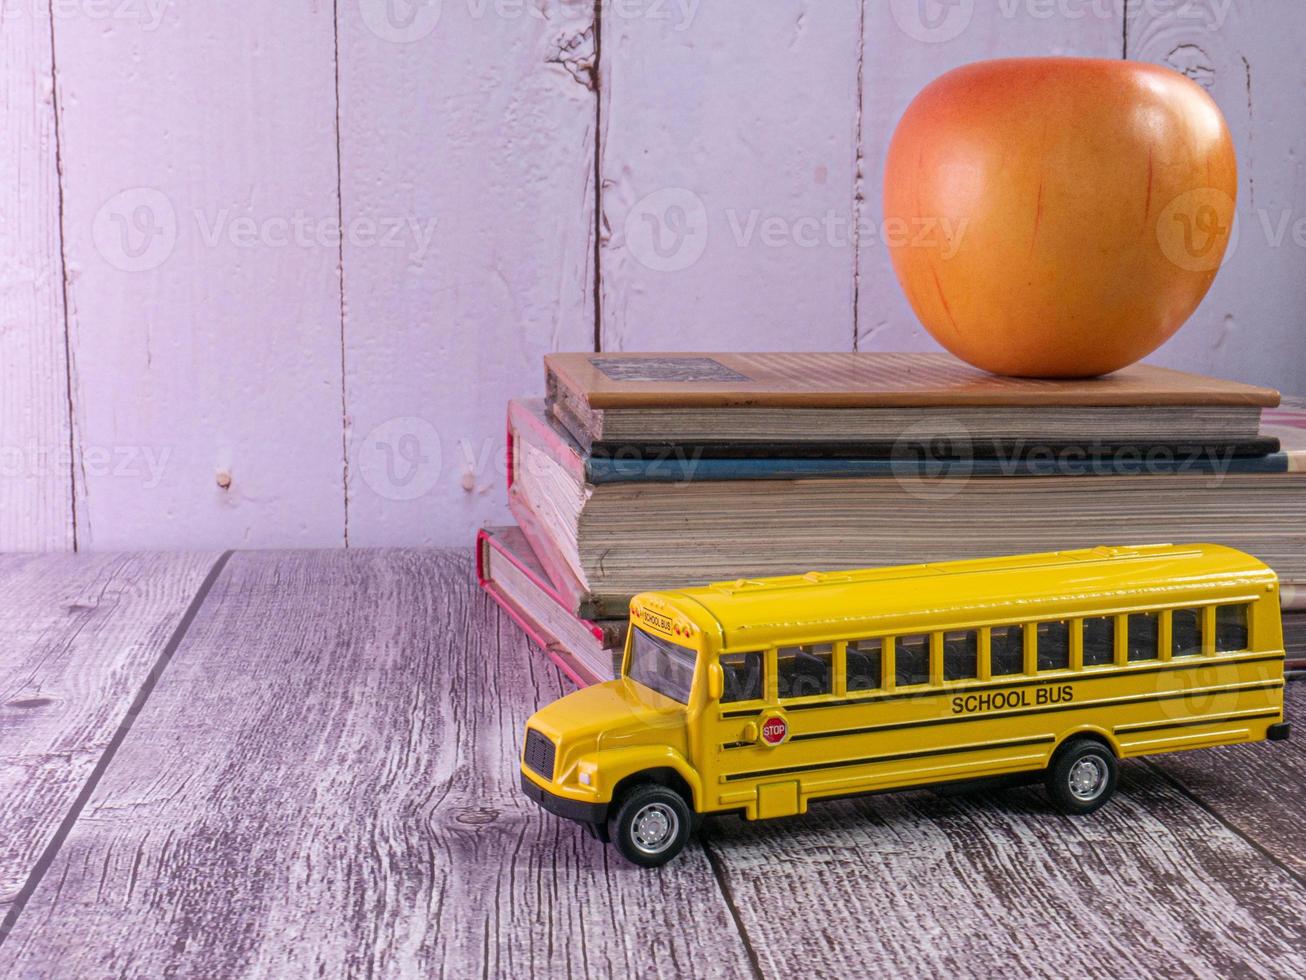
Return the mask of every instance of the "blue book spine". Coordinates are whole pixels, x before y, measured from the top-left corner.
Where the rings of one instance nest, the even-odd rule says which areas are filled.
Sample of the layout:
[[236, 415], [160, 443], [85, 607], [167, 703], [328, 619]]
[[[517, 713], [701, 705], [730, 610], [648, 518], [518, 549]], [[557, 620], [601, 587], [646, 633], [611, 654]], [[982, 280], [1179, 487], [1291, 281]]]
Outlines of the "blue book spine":
[[887, 459], [861, 459], [697, 458], [692, 452], [667, 454], [650, 458], [585, 457], [585, 470], [588, 482], [595, 485], [618, 483], [665, 483], [813, 479], [851, 477], [904, 479], [908, 480], [1025, 477], [1184, 475], [1209, 476], [1286, 473], [1290, 470], [1288, 454], [1281, 452], [1262, 456], [1242, 457], [1212, 449], [1195, 450], [1191, 453], [1160, 448], [1152, 451], [1125, 450], [1106, 456], [1092, 456], [1083, 451], [1065, 450], [1056, 455], [1035, 453], [1012, 459], [966, 459], [932, 458], [923, 453]]

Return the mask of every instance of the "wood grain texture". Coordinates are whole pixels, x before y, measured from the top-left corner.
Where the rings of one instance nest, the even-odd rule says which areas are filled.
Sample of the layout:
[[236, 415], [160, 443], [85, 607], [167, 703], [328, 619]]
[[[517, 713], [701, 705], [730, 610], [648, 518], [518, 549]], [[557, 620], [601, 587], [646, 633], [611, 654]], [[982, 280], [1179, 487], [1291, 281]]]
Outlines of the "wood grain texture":
[[248, 8], [230, 4], [62, 3], [55, 27], [64, 168], [75, 423], [78, 435], [79, 543], [89, 548], [338, 545], [343, 538], [343, 481], [337, 218], [332, 5], [304, 0]]
[[0, 775], [0, 912], [18, 893], [117, 729], [216, 556], [215, 555], [127, 555], [0, 557]]
[[1293, 737], [1288, 742], [1230, 746], [1197, 753], [1180, 753], [1157, 757], [1152, 763], [1198, 802], [1306, 881], [1306, 829], [1302, 825], [1306, 810], [1306, 715], [1306, 681], [1287, 684], [1284, 696], [1284, 718], [1294, 725]]
[[1037, 0], [991, 3], [938, 3], [933, 0], [865, 0], [860, 118], [860, 215], [859, 219], [857, 336], [859, 349], [895, 351], [938, 350], [938, 346], [919, 323], [896, 279], [886, 244], [882, 202], [885, 160], [889, 143], [903, 113], [921, 89], [942, 74], [968, 63], [992, 58], [1061, 55], [1119, 58], [1122, 50], [1123, 3], [1053, 3]]
[[0, 550], [65, 550], [73, 547], [70, 417], [67, 388], [57, 135], [52, 92], [53, 78], [49, 12], [44, 4], [28, 4], [14, 17], [11, 11], [0, 18], [0, 243]]
[[604, 4], [601, 70], [602, 246], [600, 275], [603, 350], [849, 350], [853, 341], [853, 257], [852, 228], [861, 4], [856, 0], [811, 4], [800, 0], [685, 2]]
[[1208, 89], [1226, 117], [1236, 146], [1240, 173], [1237, 235], [1209, 295], [1192, 319], [1152, 359], [1171, 366], [1298, 391], [1306, 384], [1306, 345], [1301, 344], [1301, 309], [1306, 303], [1306, 209], [1306, 71], [1300, 53], [1306, 42], [1306, 19], [1295, 8], [1291, 16], [1275, 15], [1254, 0], [1196, 0], [1176, 6], [1135, 3], [1129, 29], [1128, 57], [1158, 63], [1180, 71]]
[[339, 4], [342, 189], [345, 226], [395, 229], [393, 241], [346, 240], [344, 251], [344, 355], [349, 436], [348, 542], [360, 546], [454, 544], [466, 547], [482, 524], [504, 521], [504, 416], [508, 398], [543, 393], [542, 354], [558, 349], [593, 349], [594, 35], [592, 6], [565, 0], [417, 4], [399, 0]]
[[923, 792], [815, 806], [808, 815], [765, 825], [724, 818], [713, 826], [711, 846], [766, 976], [787, 976], [796, 961], [812, 976], [840, 975], [850, 961], [879, 965], [891, 976], [1295, 976], [1305, 970], [1303, 910], [1306, 888], [1139, 762], [1123, 769], [1120, 792], [1108, 806], [1088, 818], [1070, 819], [1051, 812], [1041, 790], [1025, 789], [981, 796], [940, 798]]
[[565, 693], [559, 677], [475, 588], [469, 562], [448, 555], [358, 551], [348, 553], [238, 554], [233, 557], [8, 941], [0, 949], [0, 975], [348, 976], [744, 975], [750, 965], [702, 850], [696, 848], [670, 869], [650, 875], [623, 864], [576, 826], [544, 814], [518, 791], [519, 737], [532, 708]]

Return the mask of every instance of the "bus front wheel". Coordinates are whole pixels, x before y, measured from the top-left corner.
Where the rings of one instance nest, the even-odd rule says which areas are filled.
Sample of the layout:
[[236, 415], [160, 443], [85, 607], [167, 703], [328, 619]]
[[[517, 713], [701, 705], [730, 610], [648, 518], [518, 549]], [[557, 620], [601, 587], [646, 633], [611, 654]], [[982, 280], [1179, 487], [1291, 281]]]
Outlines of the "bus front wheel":
[[622, 854], [633, 863], [646, 867], [656, 867], [667, 863], [683, 849], [691, 832], [693, 815], [687, 803], [678, 792], [657, 784], [645, 784], [636, 787], [625, 796], [609, 821], [609, 835]]
[[1086, 739], [1080, 739], [1067, 745], [1056, 756], [1046, 773], [1045, 786], [1055, 805], [1065, 814], [1082, 815], [1093, 812], [1105, 804], [1114, 792], [1118, 776], [1118, 764], [1111, 750], [1097, 741]]

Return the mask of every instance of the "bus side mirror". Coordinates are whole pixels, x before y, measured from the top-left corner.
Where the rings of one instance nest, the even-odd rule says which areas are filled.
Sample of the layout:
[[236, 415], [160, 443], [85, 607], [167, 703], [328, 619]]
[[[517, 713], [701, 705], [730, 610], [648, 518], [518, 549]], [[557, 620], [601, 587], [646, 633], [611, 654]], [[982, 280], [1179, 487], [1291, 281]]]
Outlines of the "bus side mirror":
[[718, 663], [709, 664], [707, 669], [708, 689], [709, 698], [714, 701], [719, 701], [723, 695], [724, 685], [724, 676], [722, 667]]

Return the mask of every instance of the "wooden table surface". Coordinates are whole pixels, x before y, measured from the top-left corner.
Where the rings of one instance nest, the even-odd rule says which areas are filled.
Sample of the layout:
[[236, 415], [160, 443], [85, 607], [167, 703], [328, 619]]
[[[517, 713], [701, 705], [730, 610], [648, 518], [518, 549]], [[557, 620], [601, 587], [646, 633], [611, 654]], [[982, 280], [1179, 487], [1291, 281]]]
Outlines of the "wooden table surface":
[[[463, 555], [418, 550], [170, 555], [0, 556], [0, 976], [607, 976], [844, 976], [875, 968], [891, 975], [1306, 976], [1305, 730], [1292, 742], [1233, 747], [1125, 763], [1118, 798], [1089, 819], [1055, 815], [1035, 788], [945, 799], [918, 791], [815, 806], [808, 816], [757, 824], [721, 817], [671, 866], [651, 873], [630, 867], [577, 826], [545, 814], [518, 792], [517, 757], [524, 718], [569, 687], [477, 589]], [[1289, 684], [1290, 714], [1306, 712], [1306, 683]]]

